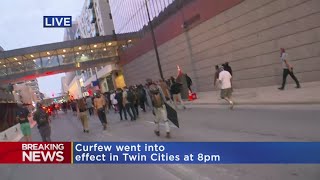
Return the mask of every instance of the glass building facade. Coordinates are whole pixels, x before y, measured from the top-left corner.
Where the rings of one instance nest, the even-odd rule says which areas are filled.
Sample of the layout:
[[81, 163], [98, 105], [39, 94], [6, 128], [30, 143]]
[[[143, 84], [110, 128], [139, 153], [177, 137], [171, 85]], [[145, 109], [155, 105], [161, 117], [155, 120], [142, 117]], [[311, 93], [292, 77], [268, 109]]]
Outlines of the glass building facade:
[[109, 0], [111, 8], [111, 12], [115, 28], [117, 34], [123, 33], [134, 32], [140, 31], [144, 26], [148, 24], [148, 16], [146, 6], [146, 1], [147, 3], [151, 20], [158, 16], [162, 12], [172, 3], [176, 0], [120, 0]]

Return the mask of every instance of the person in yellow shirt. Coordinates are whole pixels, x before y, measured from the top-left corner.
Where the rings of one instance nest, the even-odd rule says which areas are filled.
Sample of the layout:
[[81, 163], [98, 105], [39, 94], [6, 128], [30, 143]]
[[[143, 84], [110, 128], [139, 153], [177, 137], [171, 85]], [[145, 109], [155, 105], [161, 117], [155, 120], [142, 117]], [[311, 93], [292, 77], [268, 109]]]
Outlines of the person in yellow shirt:
[[105, 112], [106, 102], [104, 96], [99, 92], [98, 92], [94, 100], [94, 107], [96, 111], [96, 112], [98, 115], [99, 119], [101, 122], [103, 126], [103, 129], [106, 130], [107, 128], [107, 120]]

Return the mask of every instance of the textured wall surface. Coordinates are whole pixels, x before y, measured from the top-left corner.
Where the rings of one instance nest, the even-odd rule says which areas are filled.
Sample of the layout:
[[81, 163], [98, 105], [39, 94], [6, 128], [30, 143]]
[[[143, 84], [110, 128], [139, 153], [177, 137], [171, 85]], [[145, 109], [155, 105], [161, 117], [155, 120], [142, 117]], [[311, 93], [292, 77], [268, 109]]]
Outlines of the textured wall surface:
[[[236, 88], [253, 87], [281, 84], [282, 69], [279, 59], [281, 47], [286, 48], [289, 55], [289, 59], [293, 65], [298, 79], [303, 82], [320, 80], [320, 0], [257, 0], [231, 1], [207, 0], [196, 0], [183, 10], [172, 17], [156, 29], [156, 33], [162, 67], [165, 78], [177, 75], [177, 64], [192, 78], [198, 91], [209, 91], [213, 89], [214, 66], [228, 60], [234, 72], [234, 84]], [[144, 83], [147, 77], [159, 79], [159, 72], [154, 51], [150, 42], [150, 36], [146, 38], [121, 56], [126, 81], [128, 85], [140, 83]], [[201, 21], [186, 32], [181, 27], [182, 21], [200, 13]], [[215, 8], [207, 8], [216, 3]]]

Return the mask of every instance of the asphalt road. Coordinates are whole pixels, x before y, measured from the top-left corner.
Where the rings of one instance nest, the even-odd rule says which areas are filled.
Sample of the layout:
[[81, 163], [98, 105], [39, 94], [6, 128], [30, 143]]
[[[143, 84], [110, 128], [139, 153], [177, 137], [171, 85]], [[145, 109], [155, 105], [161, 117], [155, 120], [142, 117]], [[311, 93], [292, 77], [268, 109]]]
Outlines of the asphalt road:
[[[79, 120], [70, 113], [66, 115], [60, 113], [58, 118], [53, 119], [52, 124], [52, 141], [149, 141], [153, 142], [180, 141], [296, 141], [320, 141], [320, 133], [319, 129], [320, 125], [320, 105], [299, 105], [295, 106], [241, 106], [237, 107], [232, 111], [228, 110], [226, 106], [199, 106], [195, 108], [179, 111], [181, 129], [175, 128], [172, 124], [172, 138], [168, 140], [164, 136], [164, 132], [161, 137], [156, 137], [153, 132], [153, 115], [150, 113], [143, 113], [137, 122], [124, 121], [120, 121], [118, 115], [112, 112], [108, 114], [109, 126], [108, 131], [103, 131], [100, 123], [97, 117], [91, 117], [90, 122], [90, 134], [84, 134]], [[186, 180], [269, 180], [273, 179], [280, 180], [320, 180], [320, 165], [0, 165], [0, 172], [1, 180], [35, 180], [39, 179], [56, 180], [61, 180], [65, 179], [72, 180], [110, 180], [122, 180], [126, 179], [139, 180], [143, 179], [162, 180], [173, 180], [177, 179]], [[41, 141], [38, 131], [35, 127], [33, 130], [33, 141]]]

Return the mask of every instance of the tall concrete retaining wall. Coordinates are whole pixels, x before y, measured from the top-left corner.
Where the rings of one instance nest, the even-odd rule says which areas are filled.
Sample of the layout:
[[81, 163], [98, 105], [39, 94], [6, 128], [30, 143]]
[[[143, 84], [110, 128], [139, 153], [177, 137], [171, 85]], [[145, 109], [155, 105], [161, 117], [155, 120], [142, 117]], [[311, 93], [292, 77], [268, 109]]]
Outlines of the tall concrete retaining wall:
[[[198, 91], [209, 91], [213, 89], [214, 66], [228, 61], [233, 69], [234, 73], [234, 84], [236, 88], [255, 87], [279, 84], [281, 83], [282, 71], [279, 58], [280, 54], [279, 49], [282, 47], [286, 49], [289, 55], [289, 59], [293, 65], [298, 79], [303, 82], [314, 81], [320, 81], [320, 0], [246, 0], [232, 4], [226, 4], [230, 7], [220, 8], [217, 14], [196, 25], [189, 29], [178, 34], [169, 40], [161, 43], [161, 38], [167, 34], [159, 27], [155, 30], [157, 38], [162, 67], [165, 78], [177, 75], [177, 64], [192, 78]], [[144, 83], [146, 78], [160, 79], [160, 77], [154, 51], [149, 42], [140, 43], [120, 56], [122, 61], [125, 78], [128, 85], [140, 83]], [[205, 8], [206, 5], [219, 0], [206, 1], [196, 0], [196, 2], [190, 4], [187, 8], [192, 9], [193, 14], [199, 14], [204, 17], [209, 8]], [[176, 23], [168, 24], [164, 23], [167, 29], [174, 29], [183, 24]], [[188, 11], [182, 11], [177, 13], [180, 19], [186, 16]], [[145, 49], [145, 51], [139, 51], [137, 54], [137, 49]]]

